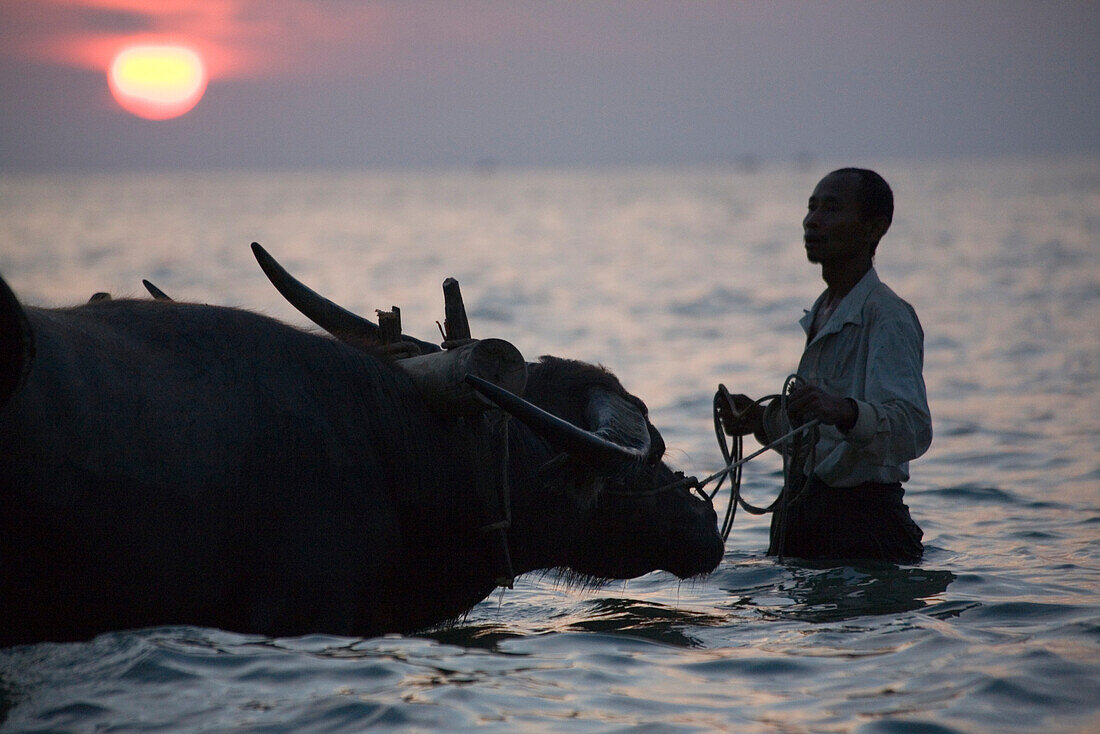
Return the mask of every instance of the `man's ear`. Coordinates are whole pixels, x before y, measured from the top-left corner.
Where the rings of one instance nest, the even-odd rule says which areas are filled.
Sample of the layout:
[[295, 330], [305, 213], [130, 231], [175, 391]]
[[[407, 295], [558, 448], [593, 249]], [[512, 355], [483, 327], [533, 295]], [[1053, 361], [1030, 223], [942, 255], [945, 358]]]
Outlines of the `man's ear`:
[[885, 216], [876, 217], [865, 223], [865, 232], [868, 239], [877, 243], [883, 237], [890, 226], [890, 220]]

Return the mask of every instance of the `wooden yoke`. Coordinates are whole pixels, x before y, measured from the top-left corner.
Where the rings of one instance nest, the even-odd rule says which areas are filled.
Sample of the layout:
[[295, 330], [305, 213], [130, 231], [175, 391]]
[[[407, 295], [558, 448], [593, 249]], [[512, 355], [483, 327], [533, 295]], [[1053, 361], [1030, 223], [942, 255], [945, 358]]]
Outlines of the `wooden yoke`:
[[411, 377], [421, 396], [433, 412], [452, 417], [461, 428], [460, 434], [472, 459], [477, 490], [473, 501], [484, 520], [477, 532], [491, 537], [489, 551], [493, 562], [495, 584], [512, 589], [514, 576], [507, 534], [511, 520], [509, 483], [507, 467], [508, 447], [508, 416], [491, 401], [472, 388], [466, 381], [467, 375], [476, 375], [517, 395], [522, 395], [526, 381], [526, 363], [522, 355], [511, 343], [498, 339], [476, 340], [472, 338], [458, 282], [452, 278], [444, 280], [445, 311], [443, 351], [399, 358], [409, 344], [400, 339], [400, 311], [395, 306], [390, 314], [379, 313], [379, 324], [383, 343], [398, 360], [397, 364]]
[[408, 373], [431, 410], [447, 415], [468, 415], [496, 407], [493, 403], [465, 383], [465, 375], [472, 374], [494, 383], [515, 394], [522, 395], [526, 381], [526, 364], [520, 352], [509, 342], [498, 339], [471, 340], [466, 344], [438, 352], [402, 359], [397, 364]]
[[471, 333], [458, 281], [453, 278], [447, 278], [443, 283], [443, 287], [445, 302], [445, 318], [444, 322], [445, 334], [445, 340], [442, 346], [446, 349], [461, 345], [471, 340]]
[[[394, 352], [400, 366], [411, 378], [430, 409], [445, 416], [473, 415], [495, 407], [493, 403], [465, 383], [466, 375], [473, 374], [521, 396], [526, 382], [526, 363], [521, 353], [509, 342], [498, 339], [472, 340], [458, 281], [449, 277], [443, 284], [445, 300], [445, 329], [443, 351], [403, 357], [400, 349]], [[379, 312], [379, 326], [383, 326], [384, 344], [407, 344], [400, 341], [400, 311], [395, 306], [390, 313]]]

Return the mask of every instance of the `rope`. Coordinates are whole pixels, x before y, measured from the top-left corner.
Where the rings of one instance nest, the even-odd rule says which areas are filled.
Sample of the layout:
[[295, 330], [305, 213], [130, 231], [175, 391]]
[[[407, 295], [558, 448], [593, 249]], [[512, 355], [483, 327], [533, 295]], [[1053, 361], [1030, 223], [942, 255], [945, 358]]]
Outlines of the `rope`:
[[[774, 545], [777, 554], [782, 557], [786, 542], [787, 522], [781, 517], [788, 507], [801, 499], [809, 489], [816, 464], [816, 447], [820, 436], [814, 420], [815, 426], [807, 433], [794, 436], [789, 449], [783, 451], [783, 470], [784, 482], [780, 492], [773, 504], [775, 512], [781, 516], [780, 521], [773, 524], [776, 528], [776, 532], [769, 545]], [[787, 414], [787, 398], [792, 387], [802, 379], [797, 375], [790, 375], [784, 385], [781, 408]], [[796, 480], [804, 470], [799, 487], [795, 487]], [[796, 467], [800, 474], [795, 474]]]
[[[751, 514], [758, 515], [779, 511], [798, 499], [807, 489], [812, 472], [808, 472], [797, 492], [791, 488], [792, 462], [804, 466], [815, 466], [819, 419], [814, 419], [792, 429], [748, 456], [743, 456], [743, 436], [734, 436], [732, 453], [727, 444], [718, 409], [721, 401], [725, 401], [737, 419], [745, 415], [751, 408], [780, 398], [782, 413], [787, 414], [787, 397], [794, 384], [803, 379], [792, 373], [785, 381], [782, 393], [759, 398], [743, 411], [735, 411], [727, 389], [720, 385], [714, 399], [714, 422], [716, 435], [725, 463], [724, 468], [700, 481], [677, 471], [674, 481], [643, 492], [602, 488], [600, 493], [617, 494], [628, 494], [635, 497], [650, 496], [684, 487], [695, 491], [703, 499], [713, 505], [713, 501], [727, 476], [731, 477], [731, 493], [720, 533], [724, 543], [729, 537], [738, 505]], [[779, 448], [783, 459], [784, 484], [774, 501], [765, 508], [757, 507], [747, 502], [741, 495], [741, 469], [746, 463], [775, 448]], [[708, 494], [704, 489], [710, 482], [717, 480], [714, 490]], [[802, 438], [805, 434], [810, 453], [805, 457]]]
[[[777, 398], [781, 400], [781, 409], [785, 414], [787, 397], [791, 389], [801, 378], [797, 375], [789, 375], [785, 381], [781, 394], [762, 397], [742, 411], [735, 411], [728, 392], [721, 385], [714, 399], [714, 422], [716, 435], [725, 465], [721, 470], [699, 482], [696, 487], [700, 490], [714, 480], [718, 480], [714, 490], [707, 497], [713, 501], [726, 477], [730, 477], [731, 483], [730, 497], [720, 531], [724, 543], [728, 539], [739, 505], [747, 512], [756, 515], [761, 515], [781, 509], [801, 495], [809, 484], [808, 475], [797, 493], [791, 494], [792, 462], [803, 455], [802, 434], [807, 435], [810, 448], [809, 465], [816, 464], [815, 450], [819, 420], [811, 420], [791, 430], [748, 456], [743, 456], [743, 436], [734, 436], [732, 453], [727, 444], [718, 409], [721, 401], [725, 401], [736, 418], [740, 418], [754, 407]], [[774, 448], [779, 448], [783, 459], [784, 484], [779, 494], [767, 507], [761, 508], [748, 503], [741, 495], [741, 469], [747, 463]]]

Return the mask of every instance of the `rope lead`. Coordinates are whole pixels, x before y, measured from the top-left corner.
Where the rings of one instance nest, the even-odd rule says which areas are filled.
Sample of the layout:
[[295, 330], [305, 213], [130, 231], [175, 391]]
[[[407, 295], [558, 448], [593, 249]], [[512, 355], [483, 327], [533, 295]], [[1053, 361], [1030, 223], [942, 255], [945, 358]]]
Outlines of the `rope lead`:
[[[780, 502], [786, 503], [793, 490], [789, 487], [792, 476], [792, 453], [802, 455], [803, 441], [795, 442], [795, 451], [791, 451], [790, 442], [804, 433], [808, 436], [810, 450], [809, 461], [810, 467], [817, 462], [814, 448], [817, 442], [817, 427], [820, 421], [813, 419], [791, 430], [748, 456], [743, 456], [743, 436], [734, 436], [732, 450], [727, 444], [719, 413], [719, 406], [724, 400], [735, 417], [739, 417], [752, 408], [747, 406], [745, 411], [736, 411], [728, 392], [721, 385], [714, 398], [714, 423], [717, 440], [726, 466], [697, 484], [700, 491], [712, 481], [718, 480], [714, 490], [707, 496], [712, 500], [717, 495], [727, 475], [731, 482], [730, 498], [720, 531], [724, 543], [727, 539], [732, 529], [738, 505], [751, 514], [760, 515], [775, 511]], [[745, 464], [772, 449], [780, 449], [783, 460], [784, 485], [776, 499], [764, 509], [746, 502], [741, 495], [741, 470]], [[795, 383], [802, 379], [797, 375], [789, 375], [785, 381], [782, 394], [765, 396], [753, 402], [754, 406], [780, 398], [782, 411], [785, 415], [787, 396]], [[812, 472], [806, 472], [806, 485]], [[805, 489], [804, 485], [798, 493]]]

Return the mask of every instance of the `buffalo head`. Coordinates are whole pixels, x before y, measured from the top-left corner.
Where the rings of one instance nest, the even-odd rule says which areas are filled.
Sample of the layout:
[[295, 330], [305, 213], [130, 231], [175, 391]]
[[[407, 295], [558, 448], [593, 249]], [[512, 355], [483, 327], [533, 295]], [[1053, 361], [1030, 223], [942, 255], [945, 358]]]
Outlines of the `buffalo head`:
[[[591, 579], [629, 578], [662, 569], [682, 578], [713, 571], [724, 553], [713, 506], [705, 494], [693, 489], [693, 482], [663, 462], [665, 446], [659, 431], [651, 424], [645, 402], [626, 391], [614, 375], [600, 366], [547, 356], [528, 366], [526, 387], [520, 396], [472, 376], [466, 379], [471, 385], [514, 418], [510, 431], [508, 470], [512, 496], [512, 518], [509, 542], [517, 572], [558, 566]], [[377, 340], [377, 326], [322, 297], [293, 278], [259, 245], [252, 246], [262, 268], [278, 289], [301, 312], [342, 341], [358, 346]], [[439, 350], [435, 345], [403, 336], [424, 350]]]
[[538, 517], [537, 528], [531, 528], [526, 537], [537, 537], [540, 547], [527, 549], [534, 556], [554, 547], [570, 571], [595, 579], [630, 578], [655, 570], [664, 570], [683, 578], [713, 570], [721, 560], [724, 547], [716, 531], [716, 516], [709, 498], [693, 489], [693, 479], [671, 469], [663, 460], [665, 445], [659, 432], [650, 421], [645, 403], [625, 390], [615, 376], [600, 366], [545, 356], [530, 366], [524, 401], [515, 401], [488, 384], [479, 385], [500, 405], [532, 430], [516, 431], [512, 449], [525, 460], [512, 463], [513, 476], [535, 488], [516, 501], [532, 505], [516, 522]]

